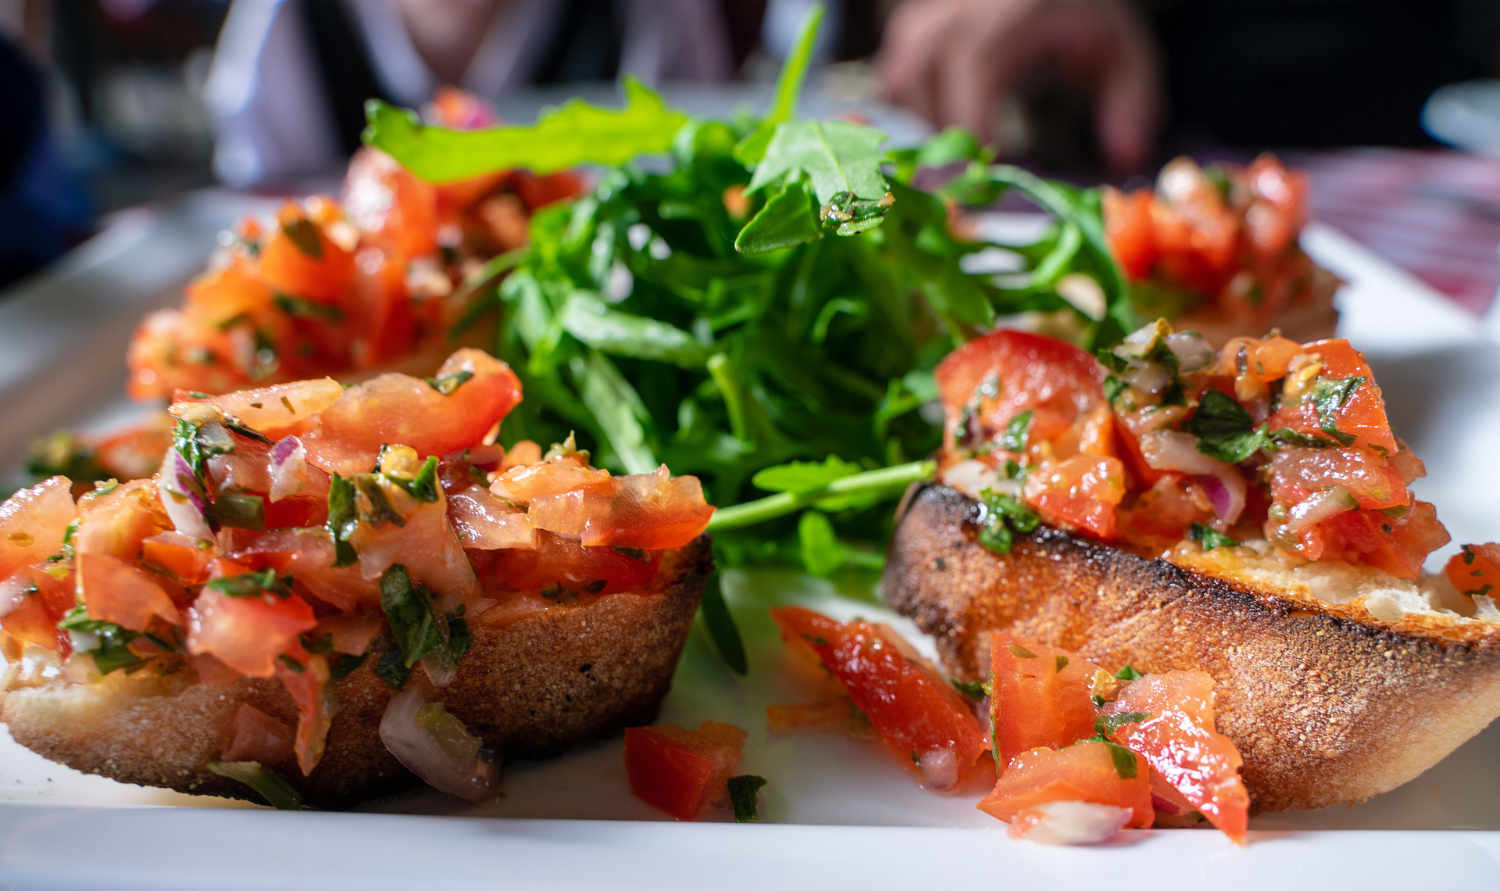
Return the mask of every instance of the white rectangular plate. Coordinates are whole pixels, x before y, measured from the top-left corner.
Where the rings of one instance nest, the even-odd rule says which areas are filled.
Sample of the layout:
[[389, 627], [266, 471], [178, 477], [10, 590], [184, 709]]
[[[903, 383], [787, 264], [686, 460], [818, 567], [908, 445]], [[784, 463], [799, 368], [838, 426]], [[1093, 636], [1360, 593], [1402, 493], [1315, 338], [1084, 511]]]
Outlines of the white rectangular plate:
[[[1214, 831], [1134, 831], [1114, 845], [1092, 850], [1053, 849], [1009, 840], [998, 823], [973, 808], [981, 790], [950, 797], [924, 792], [874, 744], [832, 736], [767, 737], [764, 706], [809, 699], [787, 668], [766, 607], [800, 602], [845, 618], [857, 614], [895, 621], [915, 641], [915, 628], [886, 611], [867, 584], [842, 587], [785, 570], [726, 574], [726, 595], [746, 637], [753, 671], [742, 679], [721, 667], [700, 625], [693, 630], [661, 719], [692, 725], [706, 719], [731, 720], [750, 731], [742, 770], [768, 777], [761, 808], [768, 825], [672, 824], [628, 794], [618, 737], [591, 743], [557, 759], [507, 766], [503, 798], [473, 807], [422, 790], [373, 802], [360, 813], [285, 813], [116, 783], [49, 763], [0, 735], [0, 886], [220, 887], [245, 885], [293, 888], [446, 886], [726, 888], [764, 889], [786, 885], [1093, 888], [1123, 876], [1234, 887], [1339, 884], [1494, 888], [1500, 862], [1500, 728], [1491, 728], [1413, 783], [1358, 807], [1257, 817], [1250, 846], [1239, 850]], [[257, 205], [215, 194], [127, 220], [67, 264], [0, 305], [0, 398], [8, 409], [0, 434], [0, 454], [13, 455], [36, 433], [57, 425], [108, 426], [133, 412], [121, 398], [123, 346], [143, 309], [176, 299], [172, 290], [204, 260], [215, 230]], [[1419, 496], [1435, 501], [1458, 542], [1496, 538], [1493, 492], [1500, 491], [1500, 356], [1474, 320], [1330, 229], [1311, 227], [1307, 248], [1350, 282], [1342, 294], [1343, 332], [1367, 350], [1385, 391], [1394, 425], [1426, 460], [1431, 476], [1417, 485]]]

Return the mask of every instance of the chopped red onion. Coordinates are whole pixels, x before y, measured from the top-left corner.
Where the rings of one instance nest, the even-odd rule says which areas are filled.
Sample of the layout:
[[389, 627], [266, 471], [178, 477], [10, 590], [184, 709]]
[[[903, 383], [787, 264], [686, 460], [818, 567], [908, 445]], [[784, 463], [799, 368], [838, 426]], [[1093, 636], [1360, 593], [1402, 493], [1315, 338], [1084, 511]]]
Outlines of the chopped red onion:
[[393, 698], [385, 709], [379, 728], [379, 735], [387, 750], [405, 767], [435, 789], [471, 802], [483, 800], [494, 793], [499, 777], [498, 768], [482, 749], [481, 740], [470, 733], [459, 720], [450, 714], [439, 704], [426, 702], [420, 684], [410, 683], [406, 690]]

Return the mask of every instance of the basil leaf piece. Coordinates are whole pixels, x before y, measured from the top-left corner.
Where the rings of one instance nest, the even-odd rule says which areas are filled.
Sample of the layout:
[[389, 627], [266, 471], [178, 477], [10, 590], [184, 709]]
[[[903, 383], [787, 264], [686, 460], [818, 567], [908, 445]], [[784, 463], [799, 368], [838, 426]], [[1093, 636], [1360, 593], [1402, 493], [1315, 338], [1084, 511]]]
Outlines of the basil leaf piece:
[[281, 224], [281, 232], [304, 254], [312, 260], [321, 260], [323, 252], [322, 244], [318, 228], [312, 221], [304, 217], [299, 217]]
[[1003, 432], [998, 444], [1001, 449], [1014, 452], [1025, 452], [1030, 423], [1034, 412], [1029, 409], [1016, 415], [1008, 424]]
[[438, 461], [437, 456], [428, 456], [415, 478], [408, 479], [384, 473], [380, 474], [393, 484], [402, 489], [419, 501], [431, 503], [438, 500], [438, 485], [437, 481]]
[[301, 810], [305, 808], [299, 793], [285, 778], [254, 761], [211, 761], [206, 764], [207, 769], [214, 774], [236, 781], [250, 788], [269, 805], [279, 810]]
[[452, 395], [457, 389], [474, 377], [474, 373], [466, 368], [462, 370], [434, 378], [425, 378], [428, 385], [444, 396]]
[[1238, 547], [1240, 542], [1204, 524], [1196, 523], [1191, 524], [1189, 532], [1190, 539], [1201, 544], [1204, 550], [1208, 551], [1220, 547]]
[[1235, 463], [1246, 460], [1264, 447], [1267, 441], [1264, 433], [1255, 429], [1251, 415], [1234, 399], [1217, 390], [1209, 389], [1204, 393], [1194, 414], [1187, 424], [1188, 431], [1197, 438], [1197, 446], [1199, 451], [1226, 462]]
[[328, 499], [328, 519], [326, 525], [335, 547], [335, 567], [353, 565], [357, 560], [357, 555], [349, 539], [357, 528], [359, 521], [355, 505], [355, 483], [334, 472], [331, 478]]
[[957, 679], [950, 679], [951, 685], [962, 695], [968, 699], [976, 701], [981, 700], [988, 695], [989, 691], [984, 683], [979, 681], [965, 681]]
[[277, 290], [273, 295], [273, 303], [282, 313], [295, 318], [313, 318], [331, 322], [341, 322], [344, 318], [344, 310], [339, 306], [320, 303]]
[[374, 99], [365, 103], [367, 126], [362, 136], [365, 144], [380, 148], [422, 179], [436, 183], [452, 182], [503, 169], [522, 167], [538, 174], [555, 173], [585, 164], [620, 165], [642, 155], [664, 154], [672, 148], [675, 135], [690, 120], [685, 114], [666, 106], [658, 94], [631, 76], [624, 77], [625, 106], [619, 110], [599, 108], [576, 99], [542, 113], [535, 124], [462, 131], [427, 125], [414, 114]]
[[270, 594], [283, 599], [292, 594], [289, 585], [290, 577], [278, 578], [274, 569], [267, 569], [214, 578], [205, 583], [205, 588], [217, 591], [231, 597], [251, 597], [263, 594]]
[[1114, 677], [1123, 680], [1137, 680], [1144, 676], [1128, 664], [1115, 673]]
[[759, 790], [767, 784], [767, 779], [756, 775], [739, 775], [728, 779], [728, 788], [733, 808], [735, 821], [740, 823], [758, 820], [758, 804], [757, 799]]
[[138, 632], [124, 628], [115, 623], [90, 618], [85, 607], [80, 603], [63, 616], [56, 626], [61, 630], [96, 635], [98, 644], [95, 648], [88, 650], [99, 672], [105, 675], [120, 669], [133, 669], [145, 664], [146, 660], [129, 650], [129, 644], [142, 635]]

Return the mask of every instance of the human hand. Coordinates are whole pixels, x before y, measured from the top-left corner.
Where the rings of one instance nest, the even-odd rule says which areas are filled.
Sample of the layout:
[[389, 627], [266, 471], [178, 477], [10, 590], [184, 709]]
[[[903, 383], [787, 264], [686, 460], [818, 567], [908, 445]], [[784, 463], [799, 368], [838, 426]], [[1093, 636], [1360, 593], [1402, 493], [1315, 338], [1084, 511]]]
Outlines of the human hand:
[[911, 0], [899, 6], [888, 21], [877, 62], [883, 88], [888, 97], [940, 126], [963, 126], [992, 143], [999, 102], [1015, 94], [1029, 74], [1049, 62], [1063, 79], [1091, 95], [1100, 152], [1114, 168], [1134, 170], [1147, 160], [1157, 131], [1163, 101], [1156, 47], [1138, 15], [1126, 0]]

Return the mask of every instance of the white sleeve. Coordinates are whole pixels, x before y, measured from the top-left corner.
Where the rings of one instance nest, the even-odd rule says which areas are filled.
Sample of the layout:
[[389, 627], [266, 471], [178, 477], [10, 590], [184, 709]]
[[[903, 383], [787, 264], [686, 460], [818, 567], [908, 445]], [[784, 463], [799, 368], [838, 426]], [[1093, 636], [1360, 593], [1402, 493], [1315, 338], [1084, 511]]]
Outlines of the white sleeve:
[[217, 134], [213, 162], [216, 174], [229, 185], [244, 186], [328, 170], [341, 160], [325, 90], [294, 0], [233, 0], [221, 32], [206, 87], [206, 103]]

